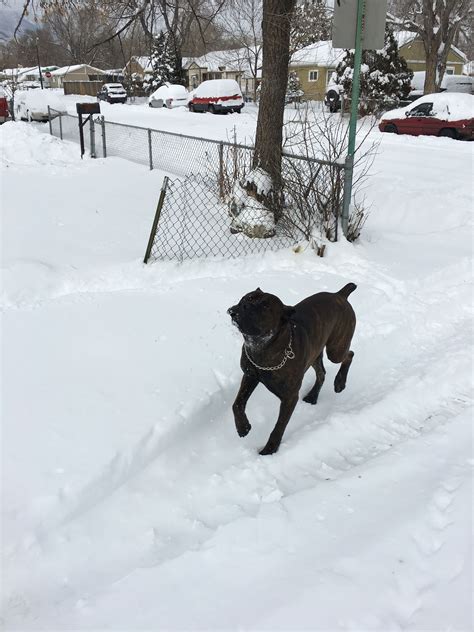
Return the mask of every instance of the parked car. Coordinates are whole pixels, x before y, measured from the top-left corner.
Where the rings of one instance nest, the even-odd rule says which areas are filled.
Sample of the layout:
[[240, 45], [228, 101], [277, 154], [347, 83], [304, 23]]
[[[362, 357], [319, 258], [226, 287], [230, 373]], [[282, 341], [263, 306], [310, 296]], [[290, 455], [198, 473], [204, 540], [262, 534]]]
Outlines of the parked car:
[[379, 122], [379, 129], [383, 132], [414, 135], [428, 135], [441, 136], [458, 139], [474, 139], [474, 95], [444, 92], [430, 95], [425, 95], [415, 101], [407, 108], [401, 108], [385, 113]]
[[182, 106], [187, 106], [188, 102], [189, 94], [183, 85], [165, 83], [149, 96], [148, 102], [150, 107], [159, 108], [165, 107], [172, 108]]
[[340, 110], [341, 106], [341, 98], [342, 86], [339, 84], [329, 83], [326, 89], [324, 102], [327, 107], [332, 114]]
[[189, 100], [188, 107], [191, 112], [207, 112], [215, 113], [240, 112], [244, 106], [244, 102], [240, 88], [238, 84], [235, 80], [227, 79], [218, 79], [216, 80], [207, 80], [201, 83], [193, 92], [191, 99]]
[[[440, 88], [441, 92], [450, 92], [474, 94], [474, 77], [463, 75], [446, 75], [445, 73]], [[411, 90], [407, 98], [408, 103], [412, 102], [424, 95], [425, 71], [415, 71], [411, 83]]]
[[45, 122], [49, 120], [48, 107], [53, 108], [51, 114], [52, 119], [59, 115], [59, 111], [63, 108], [58, 98], [57, 94], [48, 89], [42, 90], [35, 89], [33, 90], [17, 90], [14, 95], [14, 103], [15, 119], [29, 121]]
[[6, 122], [9, 118], [9, 114], [7, 96], [3, 88], [0, 88], [0, 123], [2, 123]]
[[127, 95], [126, 91], [121, 83], [107, 83], [102, 86], [101, 90], [97, 94], [97, 99], [106, 101], [111, 104], [116, 103], [126, 103], [127, 99]]

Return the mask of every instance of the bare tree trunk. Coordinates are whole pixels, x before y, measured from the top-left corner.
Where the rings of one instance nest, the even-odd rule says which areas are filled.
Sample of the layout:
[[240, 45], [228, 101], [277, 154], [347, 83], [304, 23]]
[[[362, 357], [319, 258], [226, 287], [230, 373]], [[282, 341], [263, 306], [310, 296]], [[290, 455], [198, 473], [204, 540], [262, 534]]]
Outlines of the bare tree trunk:
[[290, 23], [296, 0], [263, 0], [263, 21], [262, 25], [263, 43], [263, 60], [261, 93], [258, 117], [253, 165], [262, 169], [270, 175], [273, 187], [274, 199], [278, 198], [281, 187], [281, 154], [285, 98], [288, 76], [290, 32]]
[[426, 50], [426, 46], [425, 45], [426, 62], [426, 66], [424, 88], [424, 94], [431, 94], [437, 92], [437, 64], [438, 58], [436, 49], [430, 49]]

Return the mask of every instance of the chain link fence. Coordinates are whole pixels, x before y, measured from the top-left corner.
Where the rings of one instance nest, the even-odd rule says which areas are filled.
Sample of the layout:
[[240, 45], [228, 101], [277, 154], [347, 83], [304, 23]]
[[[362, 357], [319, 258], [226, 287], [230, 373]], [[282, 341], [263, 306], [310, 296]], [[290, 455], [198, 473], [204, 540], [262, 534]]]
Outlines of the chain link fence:
[[234, 258], [293, 246], [296, 241], [277, 226], [276, 236], [266, 239], [253, 239], [232, 229], [232, 215], [229, 210], [229, 205], [219, 199], [218, 185], [214, 180], [214, 187], [206, 175], [198, 174], [189, 174], [183, 179], [172, 179], [165, 177], [146, 252], [144, 262], [148, 263], [159, 260], [177, 260], [181, 262], [186, 259], [215, 257], [222, 258]]
[[[168, 176], [160, 200], [145, 258], [146, 262], [162, 259], [182, 260], [191, 258], [214, 257], [235, 257], [288, 247], [303, 239], [308, 240], [314, 228], [329, 239], [336, 240], [340, 213], [342, 209], [344, 164], [282, 152], [282, 177], [284, 186], [285, 210], [277, 225], [277, 233], [271, 238], [252, 238], [233, 230], [231, 213], [235, 183], [244, 184], [251, 173], [254, 149], [244, 145], [184, 135], [106, 121], [103, 116], [92, 116], [83, 129], [85, 146], [91, 156], [101, 158], [116, 156], [165, 172]], [[79, 120], [77, 116], [50, 109], [49, 128], [51, 134], [65, 140], [79, 141]]]

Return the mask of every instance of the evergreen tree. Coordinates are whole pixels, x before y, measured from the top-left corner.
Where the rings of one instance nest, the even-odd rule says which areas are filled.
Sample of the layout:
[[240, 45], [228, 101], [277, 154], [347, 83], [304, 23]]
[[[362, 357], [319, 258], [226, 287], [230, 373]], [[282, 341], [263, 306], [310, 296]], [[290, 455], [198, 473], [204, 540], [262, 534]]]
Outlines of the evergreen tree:
[[306, 0], [295, 8], [291, 21], [290, 40], [290, 53], [292, 54], [296, 51], [311, 44], [321, 41], [329, 40], [331, 37], [332, 16], [327, 7], [327, 0]]
[[[384, 48], [379, 51], [363, 50], [362, 55], [362, 60], [360, 78], [360, 88], [359, 111], [361, 115], [375, 112], [387, 107], [395, 107], [399, 102], [407, 97], [410, 91], [413, 73], [408, 67], [404, 58], [400, 57], [397, 42], [391, 29], [387, 27], [385, 33], [385, 41]], [[347, 50], [344, 58], [339, 64], [333, 76], [333, 82], [342, 86], [342, 93], [345, 97], [350, 99], [351, 95], [354, 63], [354, 51]]]
[[293, 71], [289, 73], [288, 78], [286, 94], [286, 101], [289, 102], [299, 101], [299, 99], [305, 94], [301, 87], [300, 81], [296, 72]]
[[145, 78], [143, 86], [148, 92], [152, 92], [165, 83], [179, 84], [183, 84], [183, 76], [181, 63], [181, 59], [177, 52], [174, 40], [173, 38], [160, 31], [159, 35], [154, 38], [150, 60], [152, 70], [149, 76]]

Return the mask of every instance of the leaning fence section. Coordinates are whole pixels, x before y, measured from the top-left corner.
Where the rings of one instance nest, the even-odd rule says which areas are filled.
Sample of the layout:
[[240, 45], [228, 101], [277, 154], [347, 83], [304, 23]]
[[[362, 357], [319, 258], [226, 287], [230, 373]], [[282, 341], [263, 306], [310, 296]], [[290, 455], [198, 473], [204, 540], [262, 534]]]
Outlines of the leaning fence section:
[[229, 206], [220, 199], [217, 185], [211, 187], [209, 178], [204, 174], [188, 174], [184, 179], [173, 179], [165, 178], [145, 255], [144, 263], [149, 263], [160, 260], [176, 260], [181, 262], [187, 259], [206, 258], [233, 258], [291, 247], [295, 240], [278, 229], [275, 235], [267, 239], [253, 239], [232, 229], [232, 217], [229, 210]]

